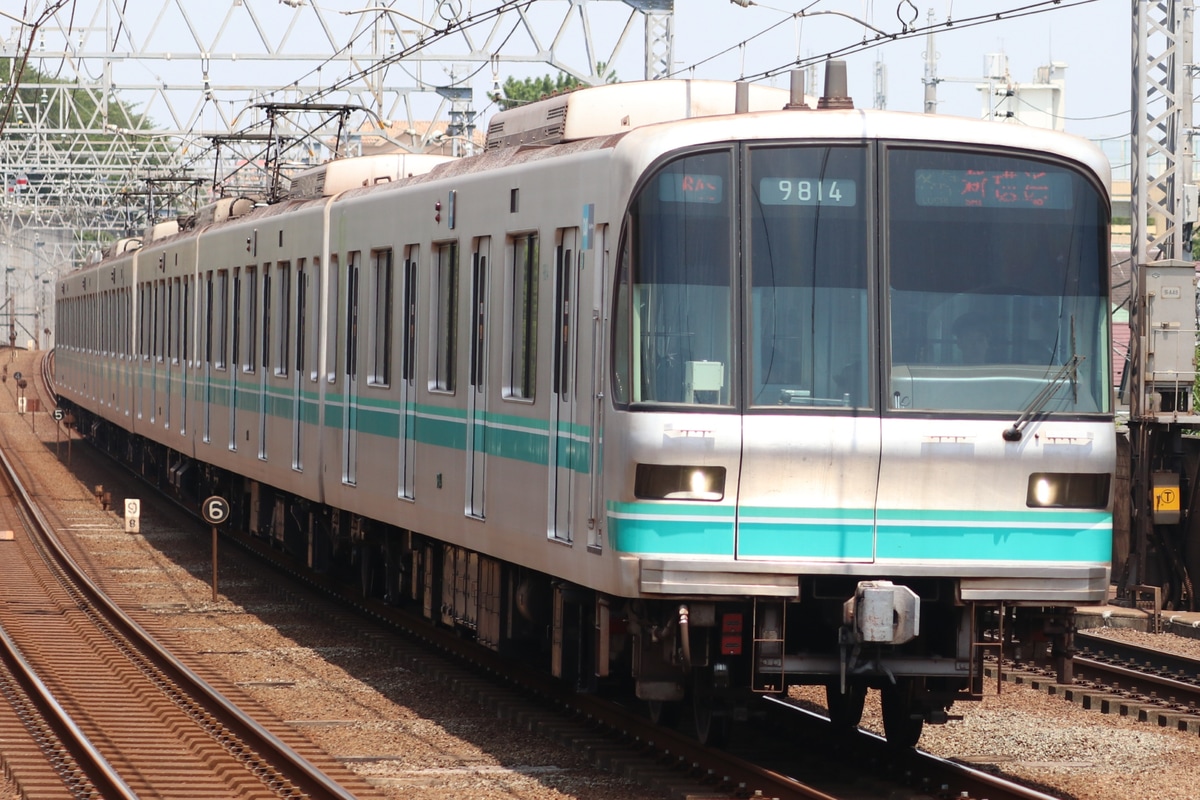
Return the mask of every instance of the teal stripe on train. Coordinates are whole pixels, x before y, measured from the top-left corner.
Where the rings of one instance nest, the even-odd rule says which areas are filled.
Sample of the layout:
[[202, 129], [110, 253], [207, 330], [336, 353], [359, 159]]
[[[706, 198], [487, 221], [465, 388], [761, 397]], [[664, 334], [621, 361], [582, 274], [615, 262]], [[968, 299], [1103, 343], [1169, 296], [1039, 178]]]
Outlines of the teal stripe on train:
[[632, 553], [649, 553], [732, 557], [734, 553], [734, 506], [631, 503], [609, 502], [607, 512], [609, 535], [615, 550]]
[[1045, 509], [1013, 510], [1004, 512], [958, 511], [881, 511], [879, 516], [877, 559], [966, 560], [1006, 560], [1048, 562], [1107, 562], [1111, 560], [1112, 516], [1109, 512]]
[[751, 507], [742, 509], [739, 527], [738, 546], [739, 556], [747, 558], [788, 558], [857, 561], [870, 561], [873, 553], [873, 509], [835, 508], [813, 509]]
[[[420, 443], [466, 451], [468, 425], [465, 410], [429, 404], [409, 403], [405, 409], [389, 398], [370, 396], [374, 390], [369, 388], [359, 393], [352, 417], [359, 434], [397, 441], [403, 416], [407, 436]], [[549, 425], [547, 421], [509, 414], [485, 413], [476, 420], [473, 434], [475, 449], [492, 456], [545, 466], [549, 463]], [[587, 475], [591, 470], [590, 429], [588, 425], [561, 423], [557, 427], [557, 464]], [[301, 416], [304, 423], [315, 424], [319, 408], [323, 409], [323, 424], [328, 428], [342, 430], [345, 416], [345, 394], [333, 393], [326, 394], [324, 406], [320, 406], [318, 392], [301, 390]], [[256, 415], [262, 412], [261, 379], [257, 376], [236, 376], [236, 404], [240, 419], [242, 414]], [[267, 384], [267, 413], [275, 418], [292, 419], [296, 388]], [[228, 407], [234, 392], [233, 381], [223, 372], [210, 377], [211, 404]], [[202, 402], [203, 380], [190, 377], [195, 402]], [[149, 380], [154, 373], [148, 369], [139, 369], [137, 378]], [[163, 370], [158, 370], [158, 392], [165, 390]]]
[[[737, 557], [861, 561], [918, 560], [922, 561], [1105, 562], [1110, 561], [1112, 516], [1105, 512], [1042, 510], [991, 512], [965, 511], [880, 511], [877, 525], [870, 509], [805, 509], [745, 508], [737, 525], [736, 541]], [[733, 507], [651, 503], [608, 503], [609, 534], [616, 550], [632, 553], [734, 557], [735, 523]]]

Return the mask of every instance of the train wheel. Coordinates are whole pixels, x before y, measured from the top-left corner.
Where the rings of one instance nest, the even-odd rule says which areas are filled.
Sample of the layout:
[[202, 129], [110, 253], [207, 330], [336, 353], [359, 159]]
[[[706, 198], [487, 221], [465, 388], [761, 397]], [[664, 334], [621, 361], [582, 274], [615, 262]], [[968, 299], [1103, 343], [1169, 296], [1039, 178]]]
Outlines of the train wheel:
[[700, 743], [712, 746], [720, 746], [726, 744], [729, 739], [731, 720], [730, 711], [726, 702], [718, 696], [713, 687], [713, 677], [710, 669], [693, 669], [693, 677], [691, 691], [694, 724], [696, 736]]
[[829, 716], [832, 724], [839, 729], [853, 730], [857, 727], [862, 717], [867, 689], [866, 684], [859, 681], [851, 681], [847, 683], [845, 694], [841, 690], [840, 680], [826, 684], [826, 703]]
[[675, 729], [682, 717], [682, 706], [680, 702], [671, 701], [649, 700], [647, 706], [650, 720], [656, 725]]
[[885, 686], [881, 691], [882, 718], [886, 737], [889, 744], [904, 748], [915, 747], [922, 733], [924, 722], [924, 712], [917, 702], [919, 685], [916, 678], [897, 678], [895, 684]]

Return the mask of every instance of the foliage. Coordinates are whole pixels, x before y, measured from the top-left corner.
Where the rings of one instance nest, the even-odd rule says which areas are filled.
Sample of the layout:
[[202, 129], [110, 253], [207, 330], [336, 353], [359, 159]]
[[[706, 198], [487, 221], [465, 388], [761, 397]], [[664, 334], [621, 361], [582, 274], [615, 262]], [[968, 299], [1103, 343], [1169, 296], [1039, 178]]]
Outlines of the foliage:
[[[548, 75], [520, 80], [510, 77], [504, 83], [501, 91], [492, 98], [503, 111], [509, 109], [588, 85], [574, 77], [561, 72], [555, 77]], [[608, 70], [606, 62], [599, 62], [596, 66], [596, 74], [602, 76], [605, 84], [619, 83], [615, 70]]]

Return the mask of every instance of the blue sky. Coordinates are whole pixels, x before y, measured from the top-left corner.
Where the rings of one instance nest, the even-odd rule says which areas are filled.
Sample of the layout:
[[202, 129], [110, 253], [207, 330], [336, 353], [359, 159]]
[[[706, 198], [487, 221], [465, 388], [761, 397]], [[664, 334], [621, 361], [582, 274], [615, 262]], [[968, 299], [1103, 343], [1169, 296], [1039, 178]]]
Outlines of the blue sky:
[[[684, 76], [736, 79], [740, 74], [755, 75], [781, 67], [798, 58], [811, 58], [876, 37], [877, 32], [841, 15], [815, 12], [842, 12], [889, 34], [900, 32], [902, 24], [897, 12], [923, 30], [928, 24], [928, 10], [934, 11], [937, 60], [939, 112], [978, 117], [983, 103], [977, 87], [987, 53], [1007, 53], [1011, 78], [1020, 83], [1033, 82], [1038, 67], [1051, 61], [1066, 62], [1066, 111], [1068, 131], [1094, 139], [1129, 136], [1132, 10], [1129, 0], [1103, 0], [1073, 5], [1069, 0], [1044, 12], [968, 26], [966, 18], [1031, 6], [1035, 0], [937, 0], [930, 2], [843, 0], [769, 0], [745, 8], [726, 0], [675, 0], [675, 64]], [[846, 54], [851, 93], [859, 107], [871, 107], [874, 99], [874, 72], [877, 59], [886, 64], [888, 109], [919, 112], [923, 109], [926, 37], [921, 35]], [[788, 18], [803, 7], [813, 14], [798, 22]], [[755, 34], [783, 21], [772, 33], [752, 39]], [[688, 69], [732, 46], [734, 50]], [[948, 18], [960, 23], [950, 28], [942, 25]], [[777, 85], [787, 86], [786, 76], [779, 77]]]

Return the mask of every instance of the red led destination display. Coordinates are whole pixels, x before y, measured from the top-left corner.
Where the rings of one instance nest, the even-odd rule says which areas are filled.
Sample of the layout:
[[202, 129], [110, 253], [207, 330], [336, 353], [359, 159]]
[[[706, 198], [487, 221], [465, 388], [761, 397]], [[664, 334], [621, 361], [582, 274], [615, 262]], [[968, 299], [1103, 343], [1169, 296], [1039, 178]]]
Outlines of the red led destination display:
[[1070, 208], [1072, 204], [1071, 179], [1067, 173], [1040, 171], [918, 169], [916, 173], [915, 198], [917, 206], [932, 207], [972, 207], [1061, 210]]

